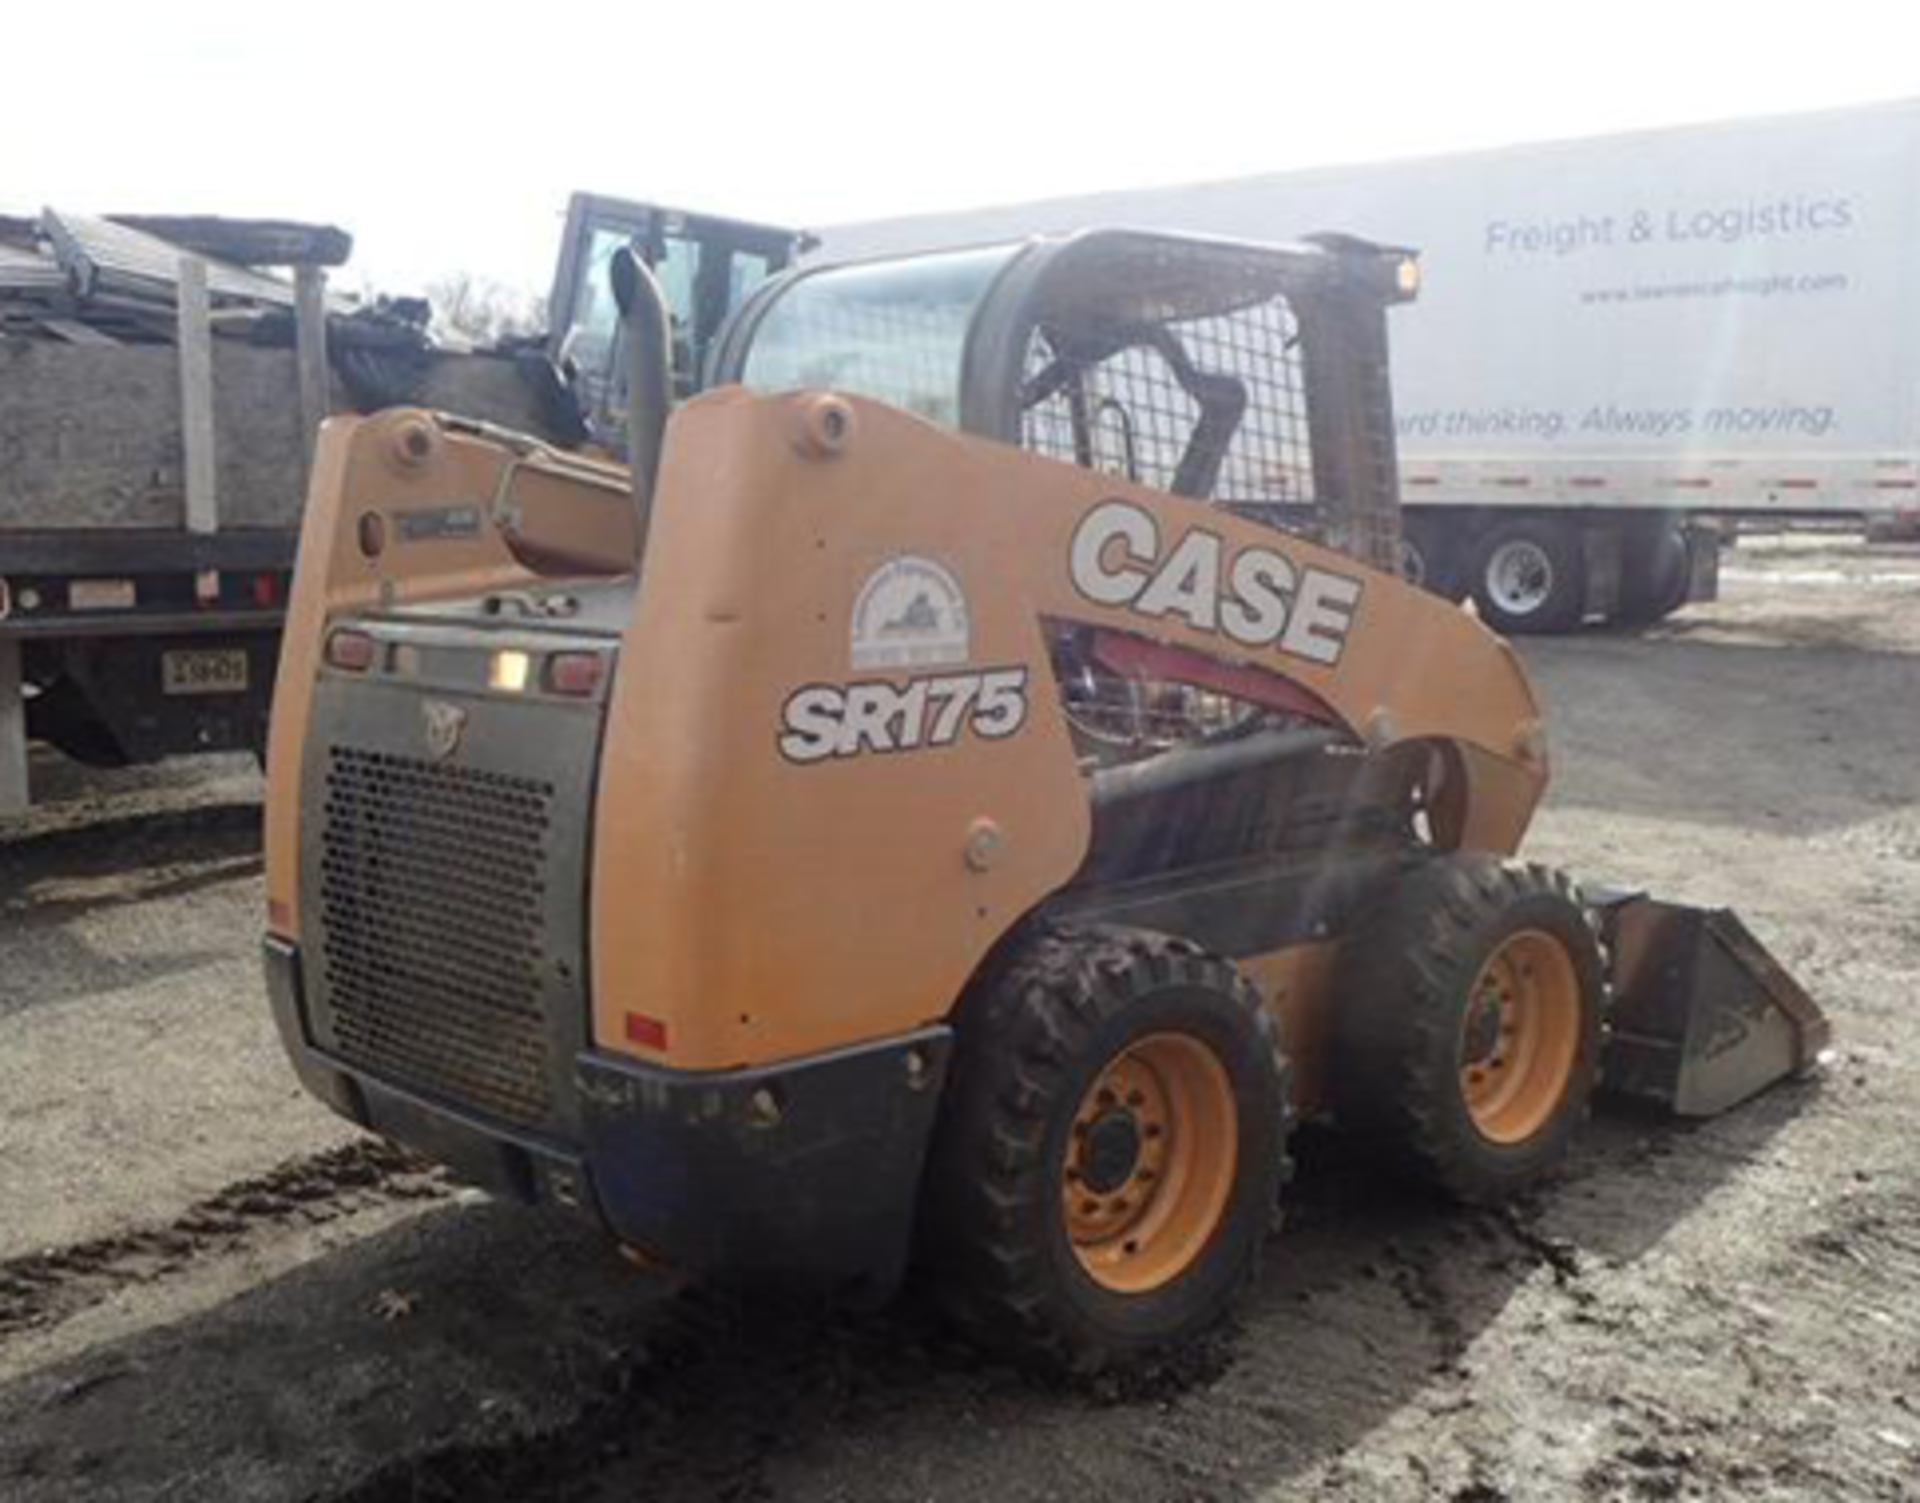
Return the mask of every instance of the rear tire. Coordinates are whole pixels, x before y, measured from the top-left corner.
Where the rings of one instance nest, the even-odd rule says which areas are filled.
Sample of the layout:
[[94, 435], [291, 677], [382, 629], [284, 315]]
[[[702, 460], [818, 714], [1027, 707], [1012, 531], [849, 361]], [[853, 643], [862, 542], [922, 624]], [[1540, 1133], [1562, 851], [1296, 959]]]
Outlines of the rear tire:
[[1141, 1361], [1191, 1340], [1213, 1326], [1254, 1271], [1275, 1217], [1286, 1164], [1289, 1088], [1273, 1022], [1250, 984], [1227, 962], [1185, 941], [1120, 928], [1039, 931], [986, 977], [960, 1011], [954, 1071], [928, 1167], [921, 1258], [943, 1307], [981, 1343], [1053, 1372], [1087, 1373]]
[[1548, 518], [1527, 518], [1495, 526], [1484, 535], [1475, 551], [1470, 592], [1481, 617], [1493, 629], [1507, 635], [1555, 633], [1576, 630], [1584, 620], [1587, 581], [1583, 541], [1577, 528]]
[[1604, 1044], [1605, 965], [1590, 916], [1566, 876], [1547, 868], [1471, 852], [1434, 858], [1407, 874], [1386, 895], [1374, 919], [1347, 940], [1329, 1041], [1329, 1085], [1336, 1117], [1404, 1170], [1465, 1202], [1495, 1203], [1528, 1188], [1558, 1168], [1591, 1105]]

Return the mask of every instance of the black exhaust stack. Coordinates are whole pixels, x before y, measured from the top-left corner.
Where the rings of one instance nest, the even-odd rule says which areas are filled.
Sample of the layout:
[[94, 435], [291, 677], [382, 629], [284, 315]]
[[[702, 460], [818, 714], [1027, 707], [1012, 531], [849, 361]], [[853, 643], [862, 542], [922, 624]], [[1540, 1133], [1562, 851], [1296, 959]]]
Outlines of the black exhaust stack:
[[644, 560], [665, 430], [673, 399], [672, 328], [666, 299], [653, 272], [630, 246], [616, 253], [611, 266], [612, 287], [620, 315], [628, 382], [627, 454], [637, 521], [636, 574]]

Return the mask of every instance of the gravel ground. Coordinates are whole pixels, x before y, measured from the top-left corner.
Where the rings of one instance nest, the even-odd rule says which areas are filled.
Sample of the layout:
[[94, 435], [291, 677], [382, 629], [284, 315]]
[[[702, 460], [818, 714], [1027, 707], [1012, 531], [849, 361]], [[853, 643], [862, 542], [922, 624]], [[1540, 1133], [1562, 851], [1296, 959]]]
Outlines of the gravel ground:
[[643, 1278], [580, 1231], [475, 1196], [338, 1123], [298, 1092], [274, 1041], [257, 977], [259, 788], [248, 764], [212, 760], [108, 777], [39, 766], [43, 808], [0, 846], [0, 1498], [829, 1499], [1253, 1498], [1410, 1499], [1920, 1498], [1920, 1018], [1920, 551], [1833, 539], [1741, 545], [1727, 571], [1725, 599], [1642, 637], [1593, 634], [1524, 648], [1552, 710], [1557, 782], [1530, 849], [1575, 871], [1737, 907], [1834, 1014], [1840, 1050], [1827, 1074], [1689, 1130], [1646, 1115], [1603, 1115], [1563, 1184], [1500, 1214], [1447, 1209], [1375, 1180], [1331, 1136], [1306, 1141], [1290, 1221], [1234, 1329], [1152, 1383], [1088, 1389], [1044, 1387], [974, 1357], [910, 1302], [874, 1317], [736, 1301]]

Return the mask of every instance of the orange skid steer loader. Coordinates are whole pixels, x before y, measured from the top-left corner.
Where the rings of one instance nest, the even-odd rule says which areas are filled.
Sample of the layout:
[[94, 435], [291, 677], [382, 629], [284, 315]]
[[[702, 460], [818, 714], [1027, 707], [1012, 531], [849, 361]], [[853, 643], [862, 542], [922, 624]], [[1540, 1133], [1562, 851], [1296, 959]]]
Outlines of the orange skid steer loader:
[[329, 424], [320, 447], [275, 705], [268, 818], [270, 996], [302, 1081], [341, 1113], [507, 1195], [568, 1208], [657, 1261], [722, 1275], [808, 1277], [884, 1298], [912, 1261], [978, 1337], [1041, 1363], [1083, 1370], [1133, 1360], [1205, 1329], [1248, 1275], [1272, 1226], [1296, 1120], [1324, 1116], [1459, 1197], [1489, 1201], [1534, 1183], [1560, 1160], [1600, 1080], [1690, 1113], [1715, 1112], [1812, 1061], [1827, 1034], [1822, 1015], [1730, 916], [1582, 890], [1560, 873], [1512, 859], [1548, 781], [1542, 714], [1514, 653], [1466, 613], [1401, 581], [1385, 316], [1418, 282], [1410, 255], [1337, 237], [1285, 248], [1106, 230], [1065, 238], [785, 273], [736, 312], [712, 353], [709, 392], [672, 410], [668, 322], [652, 279], [630, 255], [615, 264], [631, 360], [630, 468], [590, 462], [458, 418], [407, 410]]

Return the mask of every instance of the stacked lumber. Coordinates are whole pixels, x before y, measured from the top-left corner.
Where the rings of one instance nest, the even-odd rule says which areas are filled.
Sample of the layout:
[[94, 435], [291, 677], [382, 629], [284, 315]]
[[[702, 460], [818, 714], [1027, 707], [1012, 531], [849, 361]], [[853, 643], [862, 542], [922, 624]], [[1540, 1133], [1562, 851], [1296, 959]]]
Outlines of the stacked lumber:
[[[0, 217], [0, 455], [0, 536], [14, 530], [290, 528], [296, 524], [314, 432], [327, 414], [416, 405], [456, 412], [572, 446], [586, 434], [572, 391], [539, 350], [515, 346], [469, 352], [439, 348], [431, 335], [431, 310], [422, 299], [383, 299], [365, 308], [325, 295], [323, 266], [344, 261], [352, 241], [339, 229], [282, 222], [175, 216], [97, 218], [49, 209], [32, 219]], [[290, 266], [296, 274], [284, 278], [261, 268]]]
[[248, 336], [259, 322], [294, 305], [293, 283], [257, 269], [264, 265], [337, 264], [351, 248], [351, 238], [331, 227], [164, 216], [102, 218], [49, 209], [33, 220], [0, 217], [0, 335], [91, 345], [169, 343], [175, 336], [182, 256], [193, 256], [205, 263], [207, 290], [217, 333]]

